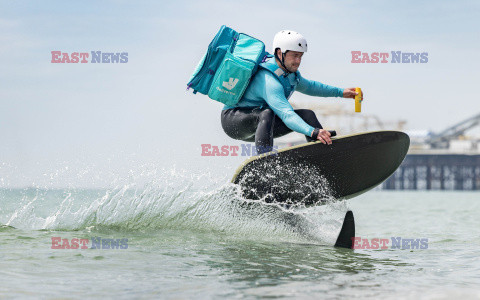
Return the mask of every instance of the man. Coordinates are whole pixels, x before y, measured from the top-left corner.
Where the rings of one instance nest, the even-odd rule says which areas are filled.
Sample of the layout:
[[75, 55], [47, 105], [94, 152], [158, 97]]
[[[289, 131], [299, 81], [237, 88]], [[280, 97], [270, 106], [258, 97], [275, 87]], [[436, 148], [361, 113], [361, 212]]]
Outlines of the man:
[[323, 97], [332, 97], [355, 98], [355, 88], [342, 89], [303, 78], [298, 70], [303, 55], [307, 50], [307, 43], [305, 38], [299, 33], [289, 30], [284, 30], [274, 35], [273, 48], [275, 58], [264, 63], [252, 80], [242, 97], [235, 107], [225, 106], [222, 111], [221, 118], [222, 126], [226, 134], [232, 138], [249, 142], [255, 141], [257, 152], [259, 154], [271, 151], [273, 147], [273, 139], [287, 134], [293, 131], [305, 134], [307, 141], [319, 140], [325, 144], [332, 144], [330, 133], [321, 126], [313, 111], [305, 109], [294, 110], [288, 101], [292, 93], [296, 90], [307, 95]]

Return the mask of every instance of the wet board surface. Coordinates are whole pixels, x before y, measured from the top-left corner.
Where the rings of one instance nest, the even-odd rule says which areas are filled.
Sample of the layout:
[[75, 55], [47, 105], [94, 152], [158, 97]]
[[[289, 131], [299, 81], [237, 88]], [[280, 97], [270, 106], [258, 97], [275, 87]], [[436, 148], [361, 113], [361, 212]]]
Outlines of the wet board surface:
[[364, 193], [380, 184], [396, 171], [406, 156], [410, 143], [408, 135], [402, 132], [394, 131], [376, 131], [332, 138], [332, 145], [325, 145], [318, 141], [281, 149], [277, 152], [272, 152], [253, 157], [243, 163], [237, 170], [231, 182], [241, 186], [244, 197], [255, 200], [262, 199], [267, 202], [274, 202], [291, 204], [318, 205], [324, 198], [348, 199]]

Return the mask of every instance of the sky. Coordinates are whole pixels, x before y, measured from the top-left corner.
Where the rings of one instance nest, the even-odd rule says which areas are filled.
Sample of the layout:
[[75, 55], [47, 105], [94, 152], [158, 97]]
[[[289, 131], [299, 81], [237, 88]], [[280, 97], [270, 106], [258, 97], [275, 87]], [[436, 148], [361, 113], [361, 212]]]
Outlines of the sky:
[[[264, 41], [269, 51], [276, 32], [287, 29], [302, 33], [308, 41], [309, 48], [299, 69], [304, 77], [339, 87], [361, 86], [366, 95], [361, 112], [376, 115], [383, 120], [407, 120], [406, 129], [438, 131], [480, 112], [480, 106], [476, 90], [480, 73], [479, 55], [480, 51], [480, 3], [476, 1], [147, 1], [2, 1], [0, 7], [0, 187], [108, 187], [134, 180], [147, 174], [175, 169], [194, 173], [209, 172], [228, 178], [246, 157], [201, 157], [201, 145], [240, 145], [241, 141], [234, 141], [225, 135], [220, 124], [221, 105], [200, 94], [195, 95], [185, 91], [188, 79], [221, 25], [226, 25]], [[51, 51], [74, 52], [128, 52], [128, 64], [51, 64]], [[351, 64], [351, 51], [374, 52], [428, 52], [428, 64]], [[336, 98], [317, 98], [295, 93], [291, 100], [336, 103], [353, 108], [352, 100]]]

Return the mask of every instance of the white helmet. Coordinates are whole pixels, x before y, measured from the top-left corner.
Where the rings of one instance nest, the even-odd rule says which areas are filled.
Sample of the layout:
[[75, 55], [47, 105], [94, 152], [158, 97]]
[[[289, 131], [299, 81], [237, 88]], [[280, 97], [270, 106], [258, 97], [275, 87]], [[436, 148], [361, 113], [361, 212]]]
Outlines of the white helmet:
[[275, 35], [273, 42], [273, 53], [275, 53], [275, 49], [280, 48], [282, 53], [284, 53], [287, 51], [307, 52], [307, 43], [305, 38], [300, 34], [294, 31], [290, 30], [282, 30]]

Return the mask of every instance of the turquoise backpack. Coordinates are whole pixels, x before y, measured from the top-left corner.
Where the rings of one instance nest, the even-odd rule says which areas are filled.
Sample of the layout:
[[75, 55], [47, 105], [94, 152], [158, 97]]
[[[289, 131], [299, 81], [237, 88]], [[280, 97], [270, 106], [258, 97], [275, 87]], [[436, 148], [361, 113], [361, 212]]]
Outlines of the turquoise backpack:
[[187, 85], [187, 90], [192, 88], [195, 95], [198, 92], [207, 95], [212, 99], [233, 107], [241, 98], [245, 91], [251, 79], [258, 69], [259, 64], [266, 61], [267, 58], [274, 57], [265, 51], [265, 46], [263, 42], [243, 33], [239, 33], [227, 26], [223, 25], [209, 45], [207, 51], [196, 68]]

